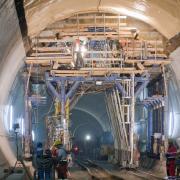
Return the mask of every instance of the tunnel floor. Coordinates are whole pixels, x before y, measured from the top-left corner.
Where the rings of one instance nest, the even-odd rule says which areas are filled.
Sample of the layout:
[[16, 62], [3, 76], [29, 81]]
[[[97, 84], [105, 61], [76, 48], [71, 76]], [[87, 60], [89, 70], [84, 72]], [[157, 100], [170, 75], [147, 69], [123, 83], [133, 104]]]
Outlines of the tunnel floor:
[[[145, 171], [138, 169], [132, 169], [130, 170], [122, 169], [119, 167], [111, 164], [106, 161], [97, 161], [93, 162], [97, 165], [97, 170], [95, 171], [99, 172], [98, 171], [99, 166], [104, 172], [104, 170], [110, 175], [109, 177], [105, 177], [100, 175], [99, 178], [95, 176], [95, 172], [92, 171], [94, 175], [93, 177], [86, 171], [82, 169], [79, 165], [75, 164], [70, 169], [70, 175], [68, 179], [78, 179], [82, 180], [97, 179], [106, 179], [111, 180], [115, 179], [134, 180], [138, 180], [142, 179], [151, 180], [165, 179], [165, 175], [158, 173], [160, 172], [155, 173], [151, 171]], [[100, 171], [99, 175], [101, 173]], [[91, 172], [91, 169], [90, 170]]]
[[[79, 165], [78, 161], [74, 162], [72, 166], [72, 167], [69, 168], [68, 175], [68, 179], [75, 180], [83, 180], [100, 179], [111, 180], [115, 179], [126, 180], [142, 180], [140, 179], [148, 180], [152, 180], [165, 179], [166, 174], [159, 173], [159, 171], [157, 170], [152, 170], [146, 171], [142, 169], [138, 168], [139, 169], [123, 169], [116, 165], [111, 164], [106, 161], [92, 161], [96, 166], [95, 165], [95, 170], [92, 170], [90, 167], [88, 170], [83, 168]], [[16, 173], [12, 174], [5, 179], [9, 180], [25, 180], [25, 173], [23, 170], [22, 173]], [[4, 174], [3, 169], [4, 168], [0, 168], [0, 179], [3, 179]], [[108, 176], [104, 175], [103, 172], [105, 172], [109, 175]], [[102, 169], [102, 173], [101, 171]], [[97, 175], [98, 173], [98, 177]]]

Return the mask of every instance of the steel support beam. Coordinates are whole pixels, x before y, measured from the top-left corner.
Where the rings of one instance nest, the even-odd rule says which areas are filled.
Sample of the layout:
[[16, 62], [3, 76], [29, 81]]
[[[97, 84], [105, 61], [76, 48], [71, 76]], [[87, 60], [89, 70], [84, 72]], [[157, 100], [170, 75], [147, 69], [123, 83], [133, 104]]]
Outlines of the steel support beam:
[[81, 82], [80, 81], [76, 81], [70, 89], [68, 93], [66, 95], [66, 99], [69, 99], [67, 98], [71, 99], [75, 93], [79, 86]]
[[139, 88], [136, 90], [135, 94], [135, 98], [139, 95], [144, 88], [148, 85], [149, 81], [149, 79], [150, 75], [148, 75], [150, 74], [146, 75], [146, 79], [148, 80], [143, 81]]
[[127, 96], [127, 93], [124, 88], [119, 82], [115, 82], [115, 84], [118, 90], [122, 95], [123, 96]]
[[62, 123], [64, 121], [65, 117], [65, 105], [66, 101], [65, 86], [65, 81], [62, 80], [59, 84], [61, 88], [60, 98], [61, 100], [61, 117]]
[[131, 119], [130, 132], [130, 153], [131, 155], [130, 158], [131, 156], [130, 161], [130, 165], [132, 165], [133, 167], [134, 161], [134, 130], [135, 114], [135, 101], [134, 90], [134, 86], [135, 76], [133, 73], [131, 76], [131, 82], [132, 80], [131, 85], [131, 97], [132, 95], [131, 100], [131, 117], [130, 115]]
[[24, 144], [23, 142], [24, 150], [24, 156], [25, 158], [29, 158], [31, 156], [30, 153], [30, 148], [29, 144], [30, 144], [32, 139], [31, 136], [32, 127], [31, 116], [30, 109], [28, 101], [29, 89], [29, 81], [28, 76], [26, 73], [24, 76], [24, 104], [25, 106], [24, 111], [25, 109], [24, 114], [25, 115], [24, 122], [25, 125], [24, 130], [25, 134], [24, 135]]
[[147, 141], [147, 151], [150, 152], [151, 152], [152, 148], [151, 138], [153, 134], [153, 120], [152, 115], [153, 111], [152, 113], [152, 108], [148, 108], [148, 125], [147, 138], [148, 136]]
[[69, 142], [69, 138], [68, 140], [69, 134], [68, 129], [68, 125], [66, 117], [65, 104], [66, 106], [66, 99], [65, 84], [65, 80], [63, 80], [58, 83], [60, 85], [61, 89], [61, 95], [60, 93], [61, 99], [61, 121], [63, 124], [63, 131], [64, 129], [63, 139], [64, 143], [62, 143], [66, 146], [68, 146]]
[[59, 101], [61, 101], [61, 96], [60, 95], [51, 83], [52, 82], [47, 81], [46, 83], [47, 87], [51, 92], [54, 97], [58, 98]]
[[54, 97], [56, 97], [60, 102], [61, 100], [61, 96], [60, 95], [51, 83], [52, 82], [48, 80], [49, 76], [49, 74], [47, 73], [45, 73], [45, 78], [47, 87], [50, 91]]
[[[48, 72], [44, 73], [46, 74], [45, 76], [47, 81], [52, 81], [57, 82], [62, 80], [73, 81], [88, 82], [100, 81], [107, 82], [113, 82], [117, 81], [118, 83], [118, 80], [125, 80], [130, 78], [126, 77], [121, 77], [117, 75], [106, 77], [78, 77], [80, 76], [74, 77], [63, 77], [49, 76], [49, 73]], [[148, 78], [144, 77], [135, 77], [135, 82], [143, 82], [148, 80]]]

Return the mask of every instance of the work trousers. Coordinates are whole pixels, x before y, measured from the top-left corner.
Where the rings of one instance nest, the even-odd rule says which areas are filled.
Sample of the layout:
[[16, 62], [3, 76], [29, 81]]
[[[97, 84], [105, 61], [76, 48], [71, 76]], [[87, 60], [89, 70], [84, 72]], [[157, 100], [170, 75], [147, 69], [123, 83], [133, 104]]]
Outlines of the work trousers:
[[51, 180], [51, 169], [47, 169], [39, 168], [38, 171], [38, 180]]
[[172, 177], [175, 176], [175, 169], [176, 169], [175, 165], [175, 161], [173, 158], [172, 160], [168, 160], [166, 165], [167, 169], [167, 175]]
[[57, 165], [56, 169], [58, 174], [58, 179], [67, 179], [67, 170], [68, 172], [67, 166], [67, 162], [66, 161], [62, 161], [64, 162], [61, 162]]

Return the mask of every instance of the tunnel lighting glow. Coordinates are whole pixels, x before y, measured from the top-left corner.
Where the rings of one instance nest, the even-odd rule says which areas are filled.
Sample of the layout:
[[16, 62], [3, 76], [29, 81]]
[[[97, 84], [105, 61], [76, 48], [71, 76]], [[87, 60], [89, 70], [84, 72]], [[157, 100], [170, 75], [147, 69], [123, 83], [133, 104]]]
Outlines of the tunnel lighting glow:
[[119, 19], [126, 19], [128, 17], [124, 15], [120, 15], [119, 17], [118, 15]]
[[25, 119], [21, 118], [21, 134], [24, 135], [24, 120]]
[[172, 125], [173, 121], [172, 114], [173, 116], [172, 112], [170, 112], [169, 117], [169, 128], [168, 133], [170, 137], [172, 134]]
[[81, 46], [81, 52], [83, 53], [87, 51], [86, 47], [85, 46]]
[[91, 136], [90, 135], [86, 135], [85, 138], [86, 141], [90, 141], [91, 140]]
[[84, 53], [88, 51], [87, 50], [85, 46], [84, 45], [80, 47], [82, 48], [80, 49], [82, 57], [84, 57]]
[[76, 44], [75, 51], [76, 52], [78, 52], [80, 49], [79, 44]]
[[36, 140], [35, 139], [35, 134], [33, 130], [32, 131], [32, 141]]
[[123, 8], [118, 8], [112, 7], [113, 10], [119, 13], [121, 13], [135, 18], [145, 21], [149, 21], [149, 18], [146, 16], [140, 13], [141, 12], [132, 11], [122, 7]]
[[13, 128], [13, 106], [11, 104], [10, 109], [10, 122], [9, 129], [12, 130]]
[[102, 85], [102, 81], [96, 81], [96, 85], [100, 85], [98, 86]]

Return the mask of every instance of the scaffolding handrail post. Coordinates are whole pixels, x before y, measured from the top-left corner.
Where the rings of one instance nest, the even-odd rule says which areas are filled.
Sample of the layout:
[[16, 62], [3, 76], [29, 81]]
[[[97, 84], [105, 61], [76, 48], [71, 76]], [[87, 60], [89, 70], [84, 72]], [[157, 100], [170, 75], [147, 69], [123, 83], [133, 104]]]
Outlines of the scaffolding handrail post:
[[130, 165], [134, 166], [133, 165], [134, 163], [133, 159], [134, 161], [134, 124], [135, 112], [134, 107], [135, 109], [135, 104], [134, 89], [134, 73], [132, 73], [131, 78], [131, 124], [130, 128], [131, 126], [130, 130], [131, 128], [130, 133], [130, 145], [131, 143], [130, 148], [131, 157], [130, 155], [131, 158], [130, 159]]

